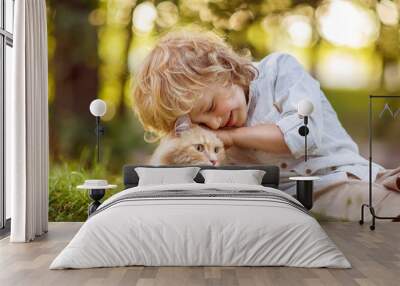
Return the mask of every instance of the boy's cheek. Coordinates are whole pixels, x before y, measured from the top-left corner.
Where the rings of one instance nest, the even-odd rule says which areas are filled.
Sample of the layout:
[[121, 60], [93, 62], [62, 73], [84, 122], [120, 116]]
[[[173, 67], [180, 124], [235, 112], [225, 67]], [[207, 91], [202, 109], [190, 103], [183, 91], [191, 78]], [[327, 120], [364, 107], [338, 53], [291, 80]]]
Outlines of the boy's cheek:
[[234, 109], [234, 105], [232, 101], [228, 100], [223, 101], [221, 100], [218, 104], [218, 109], [217, 107], [216, 111], [219, 115], [223, 115], [229, 112]]

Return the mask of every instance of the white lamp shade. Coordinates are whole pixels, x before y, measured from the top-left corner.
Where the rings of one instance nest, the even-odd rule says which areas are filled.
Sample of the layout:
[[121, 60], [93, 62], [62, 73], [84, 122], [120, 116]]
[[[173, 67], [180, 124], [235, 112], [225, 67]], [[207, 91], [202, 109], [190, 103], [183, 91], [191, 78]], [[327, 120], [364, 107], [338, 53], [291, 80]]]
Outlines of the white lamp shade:
[[106, 103], [102, 100], [98, 99], [94, 100], [93, 100], [90, 105], [90, 111], [92, 115], [102, 117], [106, 113], [107, 107]]
[[308, 116], [313, 112], [314, 108], [313, 104], [310, 100], [304, 99], [299, 102], [298, 103], [297, 110], [298, 108], [298, 114], [302, 116]]

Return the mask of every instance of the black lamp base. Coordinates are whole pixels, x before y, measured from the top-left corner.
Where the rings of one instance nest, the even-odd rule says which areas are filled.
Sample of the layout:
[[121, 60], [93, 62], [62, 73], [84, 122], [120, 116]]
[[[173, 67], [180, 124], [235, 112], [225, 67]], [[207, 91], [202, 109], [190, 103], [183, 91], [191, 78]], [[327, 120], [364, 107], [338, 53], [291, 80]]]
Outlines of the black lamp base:
[[105, 189], [92, 189], [88, 191], [89, 195], [89, 197], [94, 201], [89, 205], [88, 210], [88, 216], [89, 216], [97, 210], [97, 209], [101, 204], [100, 200], [104, 197], [105, 193]]
[[311, 210], [313, 206], [313, 181], [311, 180], [297, 180], [296, 183], [296, 196], [297, 200], [301, 202], [304, 206], [306, 209]]

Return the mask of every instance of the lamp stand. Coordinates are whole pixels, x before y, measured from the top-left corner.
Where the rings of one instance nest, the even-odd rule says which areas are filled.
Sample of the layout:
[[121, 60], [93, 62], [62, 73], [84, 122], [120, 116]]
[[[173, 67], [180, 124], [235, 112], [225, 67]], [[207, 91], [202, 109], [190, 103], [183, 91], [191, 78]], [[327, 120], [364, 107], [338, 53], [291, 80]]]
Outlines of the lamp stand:
[[95, 129], [96, 137], [96, 142], [97, 142], [96, 146], [97, 152], [97, 162], [99, 165], [100, 161], [100, 137], [102, 134], [103, 136], [105, 131], [103, 126], [101, 126], [100, 121], [100, 117], [98, 116], [96, 116], [96, 131]]
[[308, 124], [308, 116], [304, 116], [304, 125], [299, 128], [299, 134], [304, 137], [305, 137], [305, 161], [306, 163], [308, 159], [307, 146], [307, 135], [309, 134], [309, 130], [307, 126]]
[[296, 199], [300, 201], [304, 206], [306, 209], [311, 210], [313, 206], [313, 180], [306, 180], [302, 179], [304, 180], [297, 180], [296, 183]]
[[101, 204], [100, 200], [104, 197], [105, 193], [105, 189], [89, 189], [88, 192], [89, 196], [92, 200], [92, 201], [88, 208], [88, 217], [94, 212], [97, 210], [97, 209]]

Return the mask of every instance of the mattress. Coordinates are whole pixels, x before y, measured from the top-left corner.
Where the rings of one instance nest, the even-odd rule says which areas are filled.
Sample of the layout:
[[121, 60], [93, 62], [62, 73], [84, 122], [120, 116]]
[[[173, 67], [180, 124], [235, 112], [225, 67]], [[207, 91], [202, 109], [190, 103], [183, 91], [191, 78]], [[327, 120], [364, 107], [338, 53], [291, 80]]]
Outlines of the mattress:
[[320, 225], [296, 199], [276, 189], [262, 186], [238, 184], [207, 184], [191, 183], [189, 184], [139, 186], [125, 190], [107, 199], [91, 217], [85, 222], [72, 240], [52, 262], [49, 269], [109, 267], [140, 265], [149, 266], [276, 266], [311, 267], [350, 268], [350, 263], [327, 235]]

